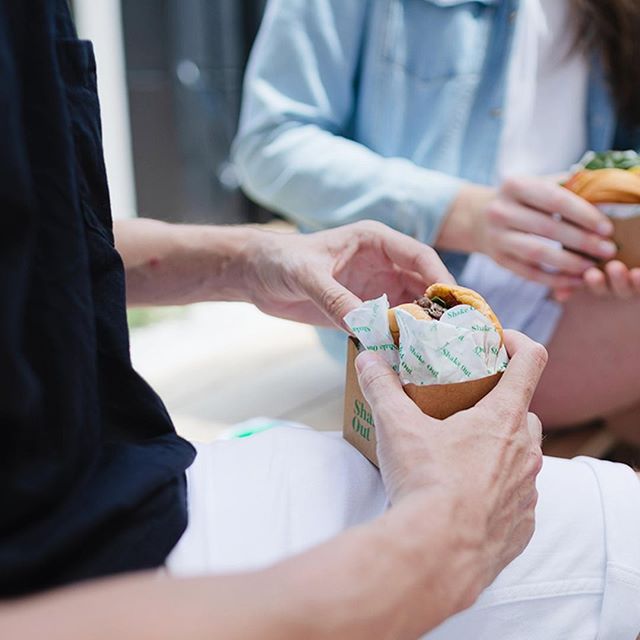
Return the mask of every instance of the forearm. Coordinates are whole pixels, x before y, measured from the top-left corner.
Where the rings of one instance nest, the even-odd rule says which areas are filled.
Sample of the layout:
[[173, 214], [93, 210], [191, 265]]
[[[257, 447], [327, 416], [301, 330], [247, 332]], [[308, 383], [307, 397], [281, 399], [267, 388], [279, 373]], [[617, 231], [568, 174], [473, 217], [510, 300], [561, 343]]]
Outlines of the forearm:
[[292, 117], [283, 125], [277, 125], [275, 116], [273, 127], [253, 132], [248, 129], [240, 133], [235, 146], [235, 158], [243, 188], [253, 199], [272, 209], [276, 210], [307, 229], [324, 229], [365, 219], [376, 220], [428, 244], [432, 245], [446, 212], [463, 184], [461, 179], [426, 169], [405, 158], [386, 158], [359, 143], [322, 129], [321, 125], [311, 125], [298, 122]]
[[182, 304], [211, 300], [248, 300], [245, 273], [248, 246], [253, 238], [261, 232], [250, 227], [236, 226], [224, 227], [188, 225], [174, 225], [146, 219], [115, 221], [114, 226], [116, 246], [124, 261], [127, 289], [127, 305], [155, 305]]
[[[249, 577], [202, 578], [178, 580], [151, 573], [146, 573], [97, 581], [6, 604], [0, 607], [0, 637], [36, 640], [45, 637], [49, 640], [162, 640], [201, 640], [213, 638], [260, 638], [260, 623], [268, 630], [270, 625], [270, 591], [266, 574], [256, 574]], [[249, 606], [252, 614], [247, 616], [245, 606]], [[265, 638], [275, 637], [267, 634]]]
[[218, 637], [231, 639], [314, 639], [355, 640], [373, 637], [399, 639], [414, 638], [472, 602], [481, 587], [476, 551], [472, 545], [461, 544], [454, 531], [451, 507], [446, 500], [428, 498], [422, 505], [405, 504], [391, 510], [376, 522], [353, 530], [323, 545], [265, 571], [231, 576], [179, 580], [147, 574], [97, 581], [0, 606], [0, 637], [14, 637], [29, 640], [45, 636], [50, 640], [113, 640], [167, 640], [179, 637], [183, 640]]
[[486, 574], [475, 539], [465, 536], [454, 507], [456, 497], [443, 495], [442, 500], [418, 497], [393, 508], [374, 523], [351, 531], [336, 540], [284, 565], [283, 569], [292, 571], [291, 588], [300, 594], [303, 603], [299, 619], [304, 625], [297, 636], [312, 640], [330, 638], [337, 640], [354, 640], [376, 638], [395, 640], [414, 639], [434, 628], [452, 615], [470, 606], [485, 586]]
[[353, 89], [360, 84], [363, 44], [369, 37], [368, 2], [361, 0], [346, 2], [339, 0], [273, 0], [269, 6], [246, 73], [239, 130], [234, 146], [234, 159], [243, 187], [254, 199], [280, 212], [307, 229], [323, 229], [366, 219], [377, 220], [431, 245], [446, 210], [462, 183], [459, 179], [421, 167], [403, 157], [386, 157], [351, 138], [354, 114], [362, 111], [356, 101], [365, 99]]

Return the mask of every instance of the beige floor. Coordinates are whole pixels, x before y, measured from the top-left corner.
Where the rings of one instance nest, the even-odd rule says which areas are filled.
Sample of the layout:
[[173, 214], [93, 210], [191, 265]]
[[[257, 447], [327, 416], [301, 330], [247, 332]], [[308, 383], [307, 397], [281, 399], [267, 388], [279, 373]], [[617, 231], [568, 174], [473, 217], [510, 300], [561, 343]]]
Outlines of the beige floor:
[[336, 363], [322, 350], [312, 327], [269, 317], [250, 305], [242, 303], [207, 303], [192, 306], [179, 316], [152, 326], [132, 331], [131, 348], [134, 365], [159, 393], [167, 405], [179, 432], [187, 438], [202, 441], [212, 440], [233, 424], [258, 416], [298, 421], [323, 430], [341, 428], [344, 375], [342, 366]]

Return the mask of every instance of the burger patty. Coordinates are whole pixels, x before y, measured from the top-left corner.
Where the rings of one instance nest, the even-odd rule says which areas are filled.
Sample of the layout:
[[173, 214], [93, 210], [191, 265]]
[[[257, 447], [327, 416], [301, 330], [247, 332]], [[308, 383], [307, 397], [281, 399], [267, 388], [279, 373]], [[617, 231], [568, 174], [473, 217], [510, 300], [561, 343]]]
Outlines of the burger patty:
[[447, 309], [443, 306], [435, 302], [424, 296], [418, 299], [414, 302], [421, 307], [435, 320], [440, 320], [440, 319]]

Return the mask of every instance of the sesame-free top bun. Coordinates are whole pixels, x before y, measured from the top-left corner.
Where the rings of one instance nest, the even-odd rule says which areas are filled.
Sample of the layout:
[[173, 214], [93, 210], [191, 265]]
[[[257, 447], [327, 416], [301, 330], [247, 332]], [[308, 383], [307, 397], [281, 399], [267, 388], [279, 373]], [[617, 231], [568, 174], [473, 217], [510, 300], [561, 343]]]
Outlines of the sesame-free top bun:
[[566, 182], [564, 186], [591, 203], [609, 203], [632, 204], [640, 203], [640, 173], [636, 170], [627, 170], [615, 168], [579, 171]]
[[417, 304], [413, 303], [405, 303], [407, 304], [402, 304], [391, 309], [389, 309], [388, 314], [389, 327], [396, 346], [399, 344], [399, 328], [395, 314], [395, 313], [399, 308], [410, 314], [415, 318], [419, 320], [432, 320], [431, 316], [421, 307]]
[[425, 291], [425, 296], [430, 299], [437, 297], [444, 301], [449, 308], [459, 305], [468, 305], [476, 309], [491, 320], [499, 334], [502, 342], [504, 338], [502, 325], [489, 305], [481, 295], [474, 290], [459, 286], [441, 283], [434, 283]]

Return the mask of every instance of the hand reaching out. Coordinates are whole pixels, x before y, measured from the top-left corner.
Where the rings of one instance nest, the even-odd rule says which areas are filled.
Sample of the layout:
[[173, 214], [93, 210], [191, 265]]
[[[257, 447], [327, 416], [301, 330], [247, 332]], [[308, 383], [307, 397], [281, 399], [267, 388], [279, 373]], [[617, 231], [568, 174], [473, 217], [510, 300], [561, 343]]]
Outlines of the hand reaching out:
[[436, 281], [452, 282], [451, 276], [433, 249], [407, 236], [376, 222], [366, 221], [326, 231], [305, 235], [297, 234], [261, 233], [247, 249], [248, 259], [247, 286], [250, 292], [250, 299], [262, 310], [273, 315], [318, 325], [336, 326], [344, 329], [342, 318], [364, 300], [388, 294], [391, 305], [409, 301], [423, 294], [427, 285]]

